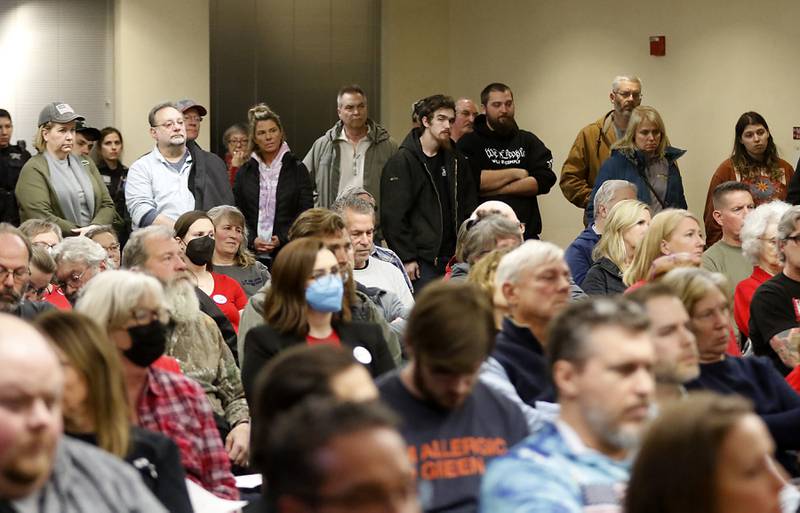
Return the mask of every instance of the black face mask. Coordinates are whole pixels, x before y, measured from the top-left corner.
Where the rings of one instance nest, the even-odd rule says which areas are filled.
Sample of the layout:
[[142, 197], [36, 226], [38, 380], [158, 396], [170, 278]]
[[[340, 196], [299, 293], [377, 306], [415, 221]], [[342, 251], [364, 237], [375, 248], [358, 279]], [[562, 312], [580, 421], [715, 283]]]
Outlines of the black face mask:
[[156, 319], [149, 324], [142, 326], [135, 326], [127, 329], [133, 343], [130, 348], [123, 351], [124, 356], [135, 365], [144, 368], [149, 366], [164, 354], [166, 348], [167, 334], [167, 327]]
[[186, 246], [186, 255], [193, 264], [200, 266], [204, 266], [211, 262], [214, 253], [215, 245], [215, 240], [210, 236], [205, 236], [191, 240]]

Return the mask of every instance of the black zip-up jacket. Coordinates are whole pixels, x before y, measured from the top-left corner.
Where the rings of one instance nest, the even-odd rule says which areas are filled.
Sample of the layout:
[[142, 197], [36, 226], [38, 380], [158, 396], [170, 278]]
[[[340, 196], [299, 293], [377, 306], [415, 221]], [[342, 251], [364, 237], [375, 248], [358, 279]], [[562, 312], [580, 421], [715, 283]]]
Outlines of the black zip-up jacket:
[[[384, 236], [390, 248], [395, 251], [403, 262], [419, 261], [434, 262], [439, 257], [443, 227], [440, 199], [435, 180], [426, 164], [426, 159], [420, 143], [421, 129], [415, 128], [408, 134], [397, 152], [385, 165], [382, 173], [380, 215]], [[454, 149], [450, 150], [439, 148], [443, 153], [450, 186], [449, 194], [455, 232], [478, 205], [478, 187], [464, 155]]]
[[[292, 224], [301, 213], [313, 207], [313, 186], [308, 172], [304, 164], [292, 152], [288, 152], [283, 155], [280, 174], [278, 179], [276, 195], [276, 209], [273, 228], [273, 234], [279, 238], [281, 245], [288, 243], [288, 233]], [[236, 205], [243, 213], [248, 231], [247, 246], [252, 249], [257, 233], [259, 210], [260, 180], [259, 163], [252, 157], [238, 169], [236, 176], [233, 189]]]
[[497, 170], [511, 168], [522, 168], [538, 181], [538, 192], [536, 196], [523, 196], [503, 194], [494, 196], [482, 195], [481, 200], [497, 200], [507, 203], [514, 211], [521, 222], [526, 223], [525, 239], [537, 236], [542, 232], [542, 222], [538, 204], [537, 196], [548, 193], [558, 179], [552, 168], [552, 153], [537, 136], [528, 131], [517, 129], [507, 135], [501, 135], [489, 128], [486, 121], [486, 116], [482, 114], [476, 117], [474, 124], [474, 132], [466, 134], [459, 139], [458, 147], [468, 158], [479, 187], [481, 170]]

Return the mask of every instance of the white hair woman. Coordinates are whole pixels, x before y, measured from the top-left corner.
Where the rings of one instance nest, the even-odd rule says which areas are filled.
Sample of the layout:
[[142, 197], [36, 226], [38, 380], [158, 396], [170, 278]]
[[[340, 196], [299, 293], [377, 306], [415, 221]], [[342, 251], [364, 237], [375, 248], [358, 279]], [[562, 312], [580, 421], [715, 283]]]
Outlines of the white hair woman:
[[777, 243], [777, 226], [782, 215], [790, 208], [790, 204], [780, 201], [774, 201], [759, 206], [749, 214], [744, 223], [740, 234], [743, 254], [753, 265], [753, 272], [750, 277], [737, 284], [734, 296], [734, 319], [740, 332], [745, 339], [749, 336], [750, 304], [757, 288], [763, 283], [782, 270], [778, 254]]

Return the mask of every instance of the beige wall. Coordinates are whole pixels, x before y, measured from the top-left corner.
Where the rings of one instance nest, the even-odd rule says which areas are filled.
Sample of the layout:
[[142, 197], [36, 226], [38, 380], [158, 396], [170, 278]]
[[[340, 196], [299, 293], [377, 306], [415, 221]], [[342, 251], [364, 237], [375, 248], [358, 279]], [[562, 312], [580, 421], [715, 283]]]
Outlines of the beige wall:
[[[644, 82], [644, 103], [655, 106], [662, 114], [672, 144], [689, 151], [679, 162], [690, 209], [701, 214], [711, 174], [732, 148], [734, 122], [743, 111], [756, 110], [766, 117], [782, 156], [795, 165], [800, 148], [792, 138], [792, 127], [800, 124], [800, 109], [796, 89], [800, 74], [796, 61], [795, 21], [800, 18], [800, 1], [787, 0], [759, 3], [741, 0], [722, 0], [621, 3], [580, 0], [505, 0], [490, 5], [478, 0], [436, 1], [437, 15], [447, 6], [450, 14], [435, 21], [422, 15], [424, 2], [384, 0], [383, 93], [384, 121], [396, 139], [407, 133], [409, 104], [416, 98], [444, 90], [457, 97], [467, 91], [476, 100], [481, 88], [493, 80], [508, 83], [515, 92], [517, 120], [521, 127], [534, 131], [554, 153], [554, 168], [559, 171], [578, 130], [610, 109], [608, 94], [613, 76], [624, 71], [640, 75]], [[581, 228], [581, 212], [565, 200], [557, 185], [541, 202], [544, 224], [544, 237], [566, 246]], [[649, 57], [649, 35], [666, 35], [667, 56]]]
[[[209, 81], [209, 17], [208, 0], [176, 0], [169, 2], [157, 0], [116, 0], [114, 9], [115, 56], [115, 123], [125, 137], [125, 151], [124, 162], [128, 165], [141, 155], [152, 149], [153, 143], [148, 130], [147, 115], [151, 107], [159, 102], [189, 97], [208, 108], [210, 102]], [[210, 116], [204, 120], [198, 141], [202, 147], [208, 148]]]

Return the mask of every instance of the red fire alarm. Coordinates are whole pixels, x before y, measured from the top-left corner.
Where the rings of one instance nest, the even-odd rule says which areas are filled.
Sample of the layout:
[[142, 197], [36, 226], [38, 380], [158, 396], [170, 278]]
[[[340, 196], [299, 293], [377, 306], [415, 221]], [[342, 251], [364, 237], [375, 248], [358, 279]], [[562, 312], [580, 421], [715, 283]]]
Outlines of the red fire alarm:
[[650, 36], [650, 55], [655, 56], [665, 56], [666, 51], [665, 44], [665, 36]]

